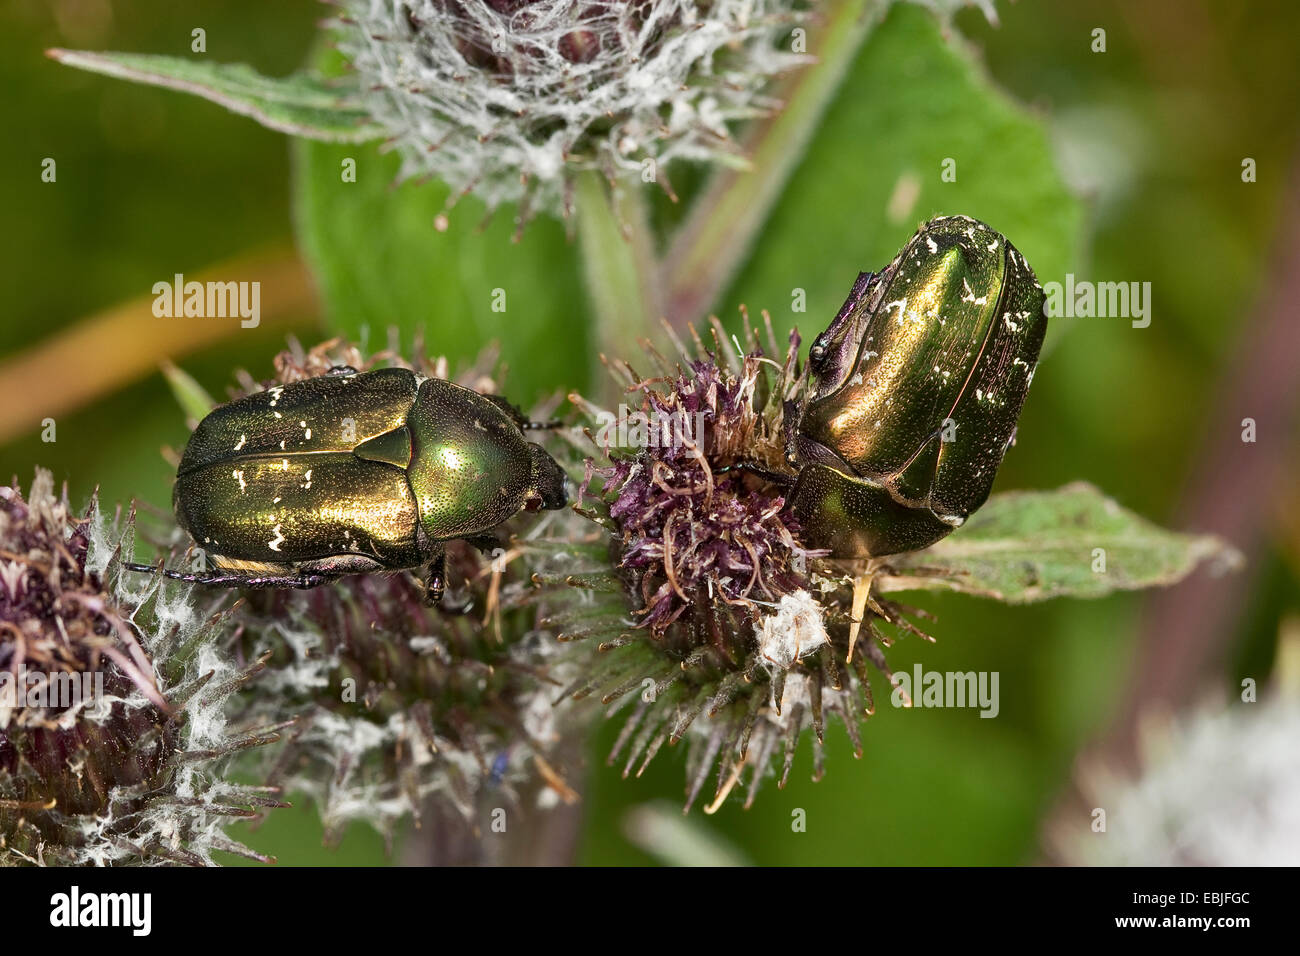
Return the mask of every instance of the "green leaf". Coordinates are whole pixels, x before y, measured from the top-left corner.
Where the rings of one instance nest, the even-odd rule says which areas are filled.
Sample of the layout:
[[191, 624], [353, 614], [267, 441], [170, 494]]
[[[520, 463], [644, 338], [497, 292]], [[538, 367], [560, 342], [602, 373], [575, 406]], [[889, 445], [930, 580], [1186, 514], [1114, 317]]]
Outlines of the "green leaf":
[[877, 578], [881, 591], [929, 589], [959, 591], [1019, 605], [1061, 596], [1098, 597], [1117, 591], [1171, 585], [1188, 576], [1202, 562], [1210, 561], [1219, 573], [1242, 565], [1241, 553], [1217, 537], [1170, 532], [1125, 509], [1088, 483], [1077, 482], [1049, 492], [1011, 492], [995, 495], [957, 531], [931, 548], [889, 560], [891, 573]]
[[[372, 146], [344, 147], [301, 141], [296, 142], [295, 209], [299, 245], [315, 273], [331, 330], [382, 347], [389, 328], [399, 331], [403, 347], [409, 347], [418, 330], [428, 352], [463, 361], [471, 359], [488, 343], [498, 342], [509, 371], [504, 384], [511, 399], [525, 406], [544, 391], [585, 387], [587, 381], [589, 313], [576, 242], [569, 241], [562, 223], [545, 217], [531, 222], [516, 241], [512, 210], [503, 206], [483, 228], [484, 206], [469, 196], [443, 217], [449, 189], [437, 181], [396, 185], [399, 159]], [[355, 182], [343, 175], [348, 160], [355, 160]]]
[[202, 420], [219, 404], [196, 379], [169, 361], [162, 364], [162, 372], [175, 398], [187, 417], [196, 423]]
[[127, 80], [193, 93], [272, 129], [293, 135], [335, 142], [362, 142], [382, 135], [346, 87], [311, 74], [299, 73], [283, 78], [266, 77], [244, 64], [226, 64], [170, 56], [108, 52], [104, 53], [51, 49], [47, 55], [66, 65]]
[[[873, 271], [887, 264], [922, 221], [941, 214], [967, 214], [985, 222], [1011, 239], [1043, 280], [1063, 274], [1078, 259], [1082, 234], [1082, 210], [1056, 170], [1051, 146], [1041, 120], [998, 89], [955, 32], [947, 36], [933, 14], [913, 5], [896, 5], [868, 37], [763, 230], [752, 257], [717, 308], [732, 317], [738, 304], [769, 309], [778, 328], [798, 323], [806, 339], [824, 329], [841, 305], [859, 271]], [[955, 182], [943, 181], [944, 160], [954, 160]], [[797, 289], [806, 293], [806, 312], [793, 311], [801, 302]]]

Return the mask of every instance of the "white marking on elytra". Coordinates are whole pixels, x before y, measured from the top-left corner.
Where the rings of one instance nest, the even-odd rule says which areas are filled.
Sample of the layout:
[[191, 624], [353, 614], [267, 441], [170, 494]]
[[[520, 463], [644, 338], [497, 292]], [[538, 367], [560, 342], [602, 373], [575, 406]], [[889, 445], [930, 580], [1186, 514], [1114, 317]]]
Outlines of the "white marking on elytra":
[[927, 245], [931, 253], [937, 253], [938, 249], [937, 243], [931, 237], [927, 236], [926, 239]]
[[273, 529], [274, 537], [267, 543], [270, 549], [278, 552], [282, 543], [286, 540], [282, 533], [281, 524], [276, 524]]
[[282, 470], [287, 472], [289, 469], [289, 461], [287, 458], [282, 460]]
[[[273, 408], [276, 406], [281, 396], [284, 389], [284, 386], [274, 386], [267, 391], [271, 396], [271, 400], [268, 406]], [[276, 417], [280, 417], [278, 413]]]
[[1017, 365], [1023, 366], [1028, 372], [1026, 379], [1026, 388], [1032, 383], [1036, 369], [1023, 359], [1013, 359], [1013, 368]]
[[234, 451], [238, 451], [242, 449], [246, 443], [246, 435], [242, 433], [238, 443], [234, 447]]
[[1009, 330], [1013, 332], [1019, 331], [1019, 325], [1012, 321], [1010, 317], [1011, 313], [1006, 311], [1003, 316], [1004, 323]]
[[304, 489], [310, 489], [312, 481], [312, 469], [307, 469], [304, 476], [305, 478], [305, 483], [300, 486]]
[[238, 481], [241, 493], [246, 492], [246, 483], [243, 470], [234, 470], [232, 473], [232, 477]]
[[976, 298], [965, 276], [963, 279], [963, 289], [962, 302], [970, 302], [979, 305], [983, 305], [987, 303], [988, 295]]

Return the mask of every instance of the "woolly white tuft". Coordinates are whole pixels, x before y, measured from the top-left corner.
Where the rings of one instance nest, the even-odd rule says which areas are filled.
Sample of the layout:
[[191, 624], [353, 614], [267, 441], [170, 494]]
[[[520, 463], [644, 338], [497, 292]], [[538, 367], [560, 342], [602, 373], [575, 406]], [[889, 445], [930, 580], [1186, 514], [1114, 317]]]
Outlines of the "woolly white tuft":
[[403, 159], [401, 178], [433, 175], [450, 184], [454, 196], [473, 191], [490, 207], [520, 200], [531, 211], [568, 212], [567, 184], [578, 170], [594, 169], [610, 175], [629, 170], [650, 180], [669, 159], [734, 160], [738, 149], [730, 137], [733, 124], [776, 107], [763, 93], [770, 78], [811, 58], [792, 52], [791, 32], [805, 17], [794, 0], [373, 0], [342, 0], [339, 47], [353, 65], [369, 112], [387, 131]]
[[803, 589], [782, 597], [776, 613], [764, 618], [758, 633], [759, 651], [770, 668], [788, 669], [799, 659], [819, 650], [829, 640], [823, 619], [822, 608], [812, 595]]

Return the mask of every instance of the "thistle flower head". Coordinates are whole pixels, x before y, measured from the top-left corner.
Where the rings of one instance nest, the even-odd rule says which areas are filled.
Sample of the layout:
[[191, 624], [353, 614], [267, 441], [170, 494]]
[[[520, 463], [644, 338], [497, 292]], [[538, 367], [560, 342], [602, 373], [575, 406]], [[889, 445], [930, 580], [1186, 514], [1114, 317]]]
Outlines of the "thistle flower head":
[[[726, 337], [715, 320], [710, 347], [696, 337], [694, 350], [678, 344], [683, 361], [674, 367], [652, 352], [662, 375], [646, 381], [626, 364], [615, 363], [628, 395], [640, 396], [638, 407], [615, 414], [573, 396], [597, 426], [592, 435], [607, 463], [588, 461], [582, 513], [606, 530], [606, 556], [592, 549], [584, 570], [541, 578], [584, 590], [583, 601], [567, 600], [561, 587], [549, 598], [551, 619], [564, 641], [597, 638], [567, 692], [579, 698], [595, 695], [614, 712], [630, 702], [633, 710], [609, 760], [627, 754], [624, 774], [649, 763], [664, 744], [689, 739], [687, 803], [694, 802], [715, 767], [714, 808], [741, 782], [748, 786], [751, 802], [775, 752], [783, 752], [781, 783], [785, 783], [802, 730], [813, 729], [816, 776], [822, 774], [822, 744], [826, 713], [838, 715], [859, 753], [859, 719], [873, 710], [866, 660], [890, 676], [879, 646], [890, 639], [871, 622], [864, 628], [875, 640], [861, 641], [850, 657], [848, 598], [852, 578], [823, 553], [804, 546], [797, 523], [784, 509], [783, 484], [772, 475], [787, 469], [783, 449], [785, 407], [807, 386], [798, 364], [798, 336], [781, 352], [767, 322], [766, 349], [746, 322], [745, 343]], [[876, 605], [904, 629], [900, 606], [879, 600]]]
[[806, 59], [776, 45], [802, 17], [792, 0], [364, 0], [343, 0], [338, 44], [356, 71], [370, 113], [387, 131], [403, 157], [402, 177], [437, 176], [450, 184], [454, 196], [473, 191], [490, 206], [522, 200], [528, 210], [568, 211], [567, 185], [578, 170], [595, 169], [608, 174], [680, 158], [710, 161], [732, 157], [737, 151], [730, 138], [732, 126], [775, 105], [761, 94], [772, 76]]
[[237, 669], [217, 648], [218, 622], [194, 609], [185, 598], [163, 595], [154, 584], [137, 593], [119, 574], [122, 550], [130, 551], [131, 528], [116, 532], [92, 504], [82, 516], [73, 516], [65, 494], [56, 497], [50, 472], [39, 470], [27, 496], [16, 487], [0, 487], [0, 863], [109, 864], [151, 862], [210, 863], [216, 850], [264, 859], [226, 836], [223, 829], [231, 816], [254, 816], [250, 807], [280, 805], [271, 789], [232, 784], [215, 775], [225, 755], [275, 738], [270, 730], [239, 734], [229, 732], [223, 710], [226, 701], [258, 668]]
[[756, 389], [763, 371], [758, 355], [747, 358], [739, 375], [730, 374], [714, 362], [695, 360], [669, 378], [663, 391], [654, 383], [634, 382], [630, 389], [645, 396], [637, 414], [645, 424], [645, 451], [642, 455], [614, 458], [609, 466], [591, 471], [614, 494], [608, 506], [609, 517], [617, 526], [622, 549], [620, 564], [637, 576], [644, 603], [644, 625], [659, 636], [700, 600], [744, 608], [751, 599], [774, 601], [805, 586], [808, 552], [796, 540], [797, 524], [784, 510], [781, 495], [752, 489], [744, 472], [724, 470], [727, 466], [757, 458], [770, 465], [780, 438], [770, 433], [771, 420], [764, 417]]

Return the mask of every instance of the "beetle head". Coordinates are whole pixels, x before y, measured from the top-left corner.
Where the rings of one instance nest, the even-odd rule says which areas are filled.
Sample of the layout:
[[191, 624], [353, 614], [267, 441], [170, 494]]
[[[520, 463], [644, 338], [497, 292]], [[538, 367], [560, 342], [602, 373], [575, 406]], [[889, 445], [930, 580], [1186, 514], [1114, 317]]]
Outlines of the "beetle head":
[[529, 511], [562, 509], [568, 504], [567, 477], [556, 461], [540, 446], [530, 443], [530, 450], [533, 462], [533, 475], [532, 492], [525, 506]]
[[881, 274], [860, 272], [848, 297], [829, 327], [815, 338], [809, 350], [808, 365], [812, 382], [808, 398], [815, 400], [835, 391], [852, 374], [872, 311], [870, 305], [880, 284]]

